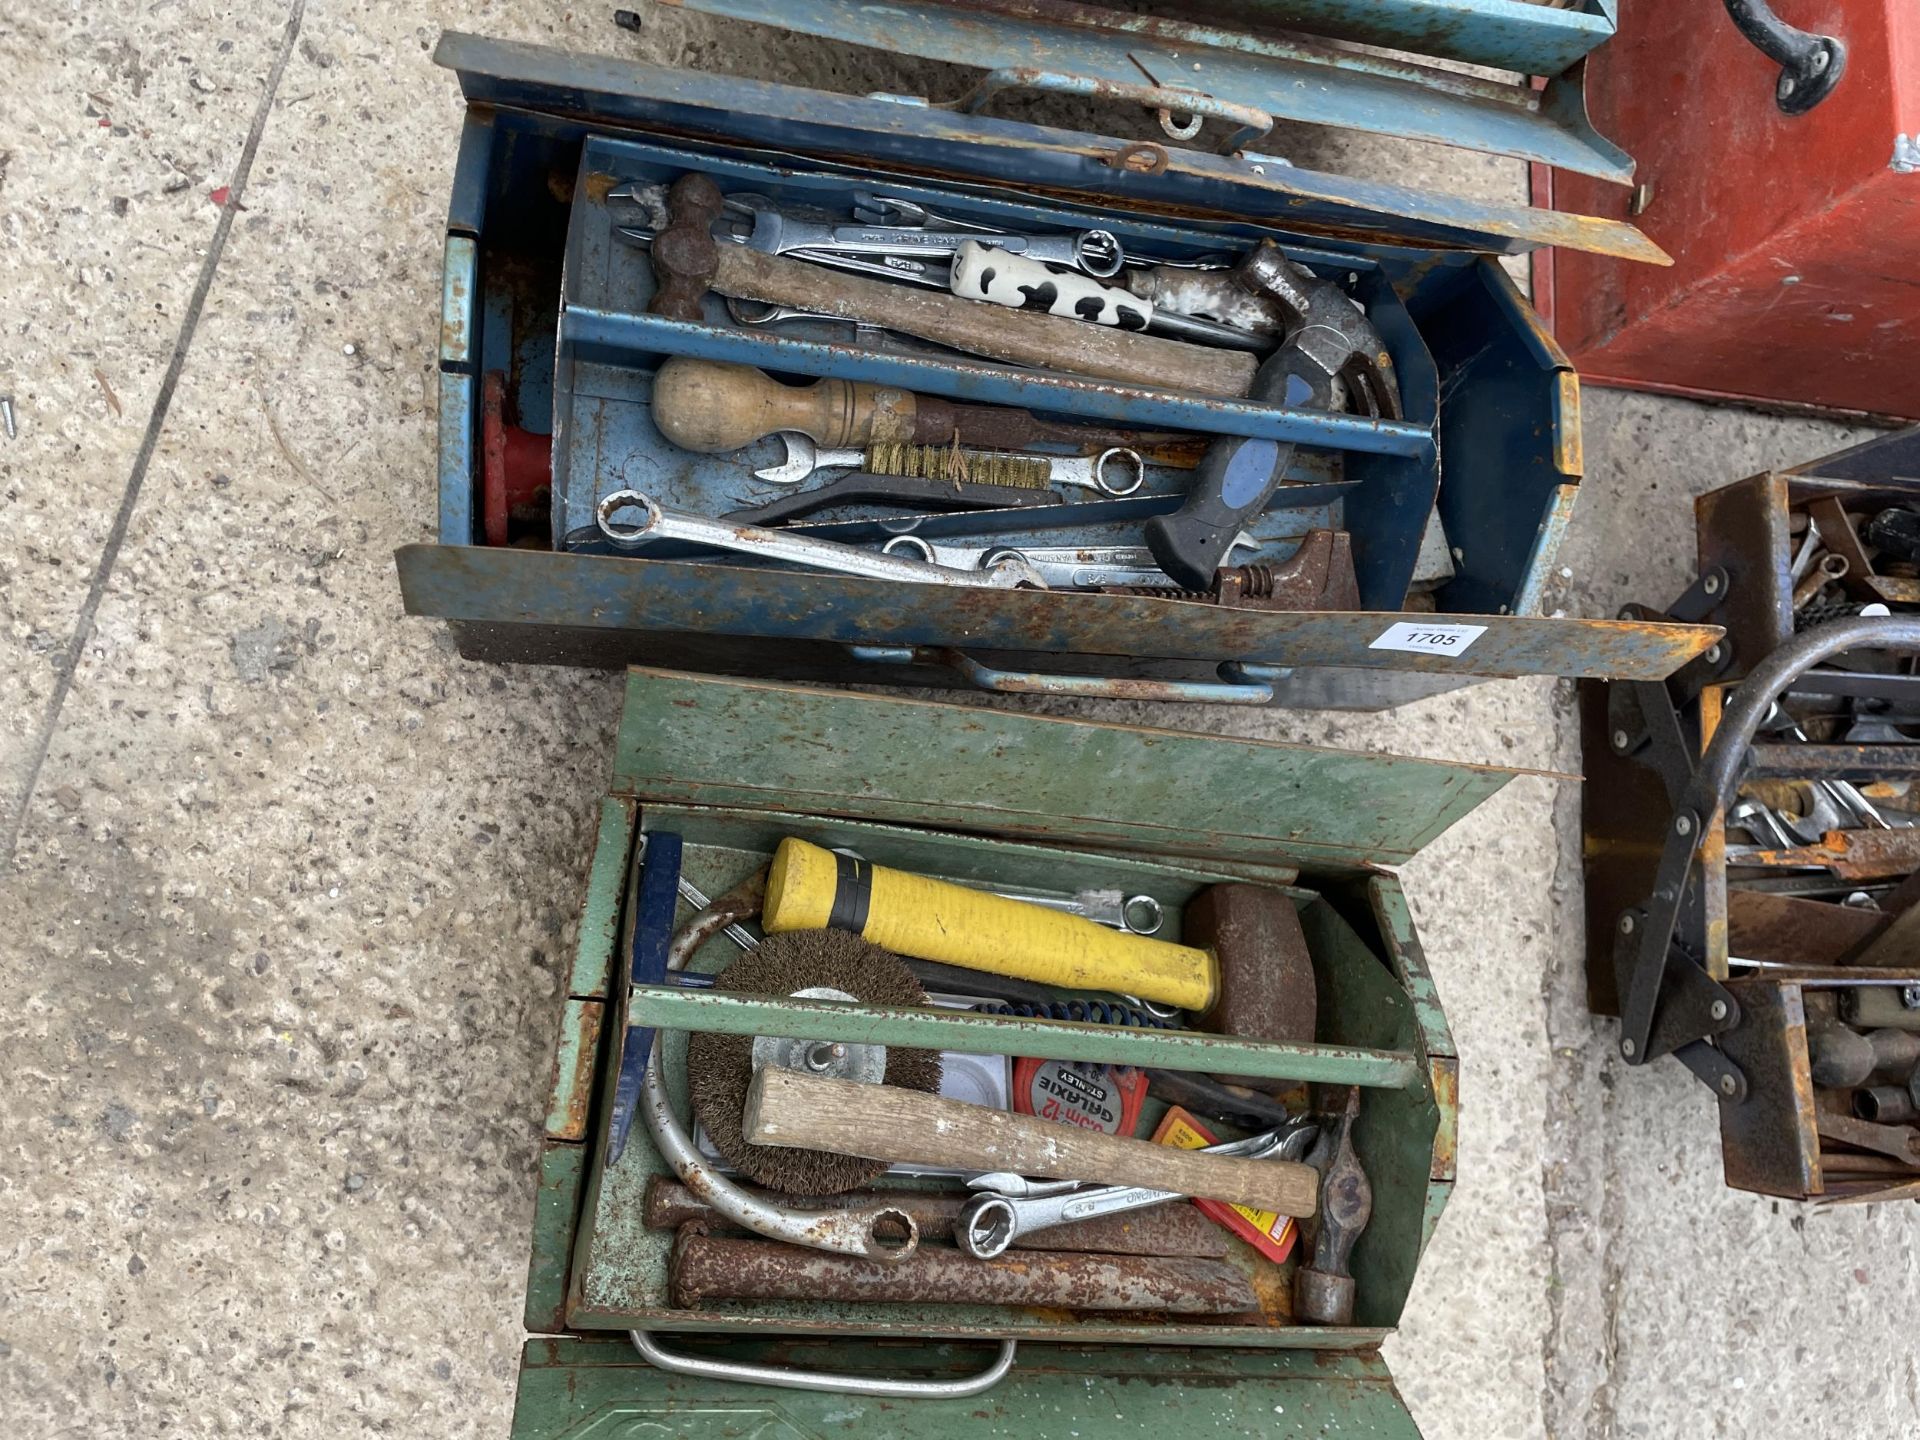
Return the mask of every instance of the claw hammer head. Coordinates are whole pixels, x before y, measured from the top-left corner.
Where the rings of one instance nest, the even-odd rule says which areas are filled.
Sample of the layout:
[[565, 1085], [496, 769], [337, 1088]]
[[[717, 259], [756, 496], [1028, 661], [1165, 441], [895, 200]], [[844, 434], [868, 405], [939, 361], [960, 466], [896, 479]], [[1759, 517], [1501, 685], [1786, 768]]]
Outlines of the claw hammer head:
[[1347, 407], [1377, 418], [1400, 418], [1400, 398], [1392, 360], [1373, 323], [1337, 285], [1319, 279], [1287, 258], [1274, 241], [1263, 240], [1241, 258], [1231, 274], [1242, 287], [1272, 304], [1285, 321], [1288, 348], [1297, 362], [1307, 364], [1344, 389]]

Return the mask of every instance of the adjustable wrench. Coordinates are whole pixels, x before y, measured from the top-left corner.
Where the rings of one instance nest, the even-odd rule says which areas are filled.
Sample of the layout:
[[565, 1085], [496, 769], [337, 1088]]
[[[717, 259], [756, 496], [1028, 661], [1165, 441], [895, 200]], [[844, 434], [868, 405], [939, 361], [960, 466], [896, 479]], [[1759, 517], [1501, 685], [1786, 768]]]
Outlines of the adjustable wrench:
[[[668, 511], [643, 493], [626, 489], [608, 494], [596, 506], [596, 521], [604, 536], [619, 549], [638, 549], [651, 539], [674, 539], [732, 552], [763, 556], [830, 572], [913, 583], [935, 583], [975, 588], [1049, 588], [1034, 568], [1020, 557], [1005, 558], [986, 570], [961, 571], [789, 532], [736, 524], [684, 512]], [[642, 513], [639, 523], [616, 524], [614, 516], [630, 509]]]
[[[1090, 489], [1114, 498], [1132, 495], [1145, 481], [1145, 461], [1138, 451], [1122, 447], [1110, 447], [1093, 456], [1060, 456], [1014, 451], [995, 451], [997, 455], [1043, 461], [1048, 465], [1048, 484]], [[866, 462], [866, 450], [820, 447], [810, 436], [785, 430], [779, 434], [787, 452], [783, 463], [754, 470], [754, 477], [770, 483], [788, 485], [802, 483], [817, 470], [859, 468]], [[1108, 468], [1123, 465], [1133, 472], [1130, 483], [1109, 479]]]
[[[968, 1187], [982, 1192], [964, 1204], [954, 1224], [954, 1238], [961, 1249], [976, 1259], [993, 1259], [1006, 1251], [1017, 1236], [1093, 1217], [1146, 1208], [1186, 1197], [1177, 1192], [1138, 1186], [1086, 1186], [1074, 1181], [1032, 1181], [1012, 1172], [994, 1172], [969, 1178]], [[1257, 1158], [1298, 1159], [1318, 1136], [1318, 1125], [1304, 1120], [1291, 1127], [1273, 1130], [1239, 1140], [1205, 1147], [1205, 1153]]]

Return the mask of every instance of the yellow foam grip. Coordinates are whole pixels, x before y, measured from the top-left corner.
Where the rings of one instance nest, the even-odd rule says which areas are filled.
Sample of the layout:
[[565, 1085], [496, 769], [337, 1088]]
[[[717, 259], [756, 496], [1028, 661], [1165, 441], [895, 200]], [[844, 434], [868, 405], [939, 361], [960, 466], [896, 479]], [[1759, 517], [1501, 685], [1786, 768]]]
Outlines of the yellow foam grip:
[[[863, 862], [872, 889], [862, 937], [897, 954], [1065, 987], [1119, 992], [1193, 1011], [1206, 1011], [1217, 996], [1217, 966], [1209, 951], [1115, 930], [1078, 916]], [[769, 877], [761, 924], [768, 933], [827, 928], [839, 886], [837, 857], [827, 850], [790, 836], [779, 844]]]

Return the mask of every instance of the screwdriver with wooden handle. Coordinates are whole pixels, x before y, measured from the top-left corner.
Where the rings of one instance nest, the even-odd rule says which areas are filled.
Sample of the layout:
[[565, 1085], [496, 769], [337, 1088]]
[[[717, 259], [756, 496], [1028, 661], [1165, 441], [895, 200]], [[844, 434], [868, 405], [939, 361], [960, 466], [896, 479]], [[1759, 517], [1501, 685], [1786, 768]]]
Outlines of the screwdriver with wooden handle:
[[862, 448], [877, 443], [947, 444], [993, 449], [1022, 449], [1049, 442], [1098, 449], [1119, 445], [1142, 451], [1153, 463], [1192, 469], [1206, 449], [1205, 437], [1051, 422], [1020, 408], [956, 403], [892, 387], [838, 379], [823, 379], [806, 386], [785, 385], [752, 367], [672, 356], [659, 367], [652, 388], [653, 423], [668, 440], [684, 449], [701, 453], [730, 452], [782, 431], [798, 432], [829, 448]]
[[1179, 1149], [915, 1091], [766, 1066], [755, 1073], [743, 1111], [744, 1135], [753, 1144], [818, 1150], [901, 1163], [1145, 1187], [1251, 1206], [1298, 1219], [1314, 1215], [1321, 1176], [1313, 1167], [1293, 1161], [1248, 1158]]

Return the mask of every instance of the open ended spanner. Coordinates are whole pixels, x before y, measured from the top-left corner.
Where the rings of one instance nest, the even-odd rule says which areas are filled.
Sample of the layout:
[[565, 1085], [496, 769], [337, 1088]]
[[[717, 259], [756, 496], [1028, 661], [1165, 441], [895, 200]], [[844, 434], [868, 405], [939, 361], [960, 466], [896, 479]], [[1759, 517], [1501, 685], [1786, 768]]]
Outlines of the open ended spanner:
[[[954, 1224], [955, 1241], [964, 1252], [978, 1259], [991, 1259], [1003, 1254], [1020, 1235], [1096, 1217], [1140, 1209], [1188, 1197], [1179, 1192], [1140, 1186], [1088, 1186], [1072, 1181], [1033, 1181], [1012, 1172], [993, 1172], [969, 1178], [968, 1187], [982, 1192], [964, 1204]], [[1200, 1153], [1257, 1158], [1299, 1159], [1318, 1136], [1318, 1124], [1303, 1120], [1294, 1125], [1207, 1147]]]

